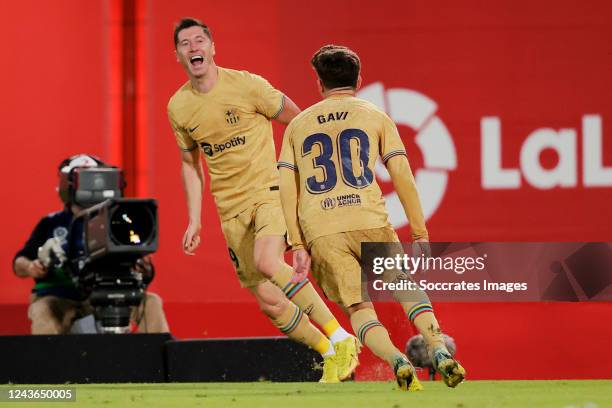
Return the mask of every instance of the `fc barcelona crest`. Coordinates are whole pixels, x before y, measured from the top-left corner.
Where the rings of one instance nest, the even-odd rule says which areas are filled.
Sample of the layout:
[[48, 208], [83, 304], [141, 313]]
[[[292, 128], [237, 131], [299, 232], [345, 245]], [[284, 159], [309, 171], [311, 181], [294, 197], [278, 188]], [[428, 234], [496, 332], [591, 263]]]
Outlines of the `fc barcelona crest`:
[[225, 112], [225, 114], [226, 122], [230, 125], [234, 125], [238, 123], [240, 119], [240, 118], [236, 109], [230, 109]]

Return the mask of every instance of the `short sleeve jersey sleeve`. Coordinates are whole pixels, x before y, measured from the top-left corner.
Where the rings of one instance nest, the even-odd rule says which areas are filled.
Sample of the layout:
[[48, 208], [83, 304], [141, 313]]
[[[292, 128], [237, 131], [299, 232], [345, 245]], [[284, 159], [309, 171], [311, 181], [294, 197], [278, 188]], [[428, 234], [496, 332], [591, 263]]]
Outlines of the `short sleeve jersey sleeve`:
[[196, 149], [197, 145], [195, 141], [190, 137], [186, 129], [181, 126], [177, 121], [171, 106], [168, 106], [168, 117], [171, 127], [176, 139], [176, 142], [180, 150], [187, 152], [192, 151]]
[[276, 118], [282, 111], [284, 107], [284, 94], [272, 86], [267, 80], [260, 76], [255, 74], [250, 74], [251, 94], [256, 111], [270, 119]]

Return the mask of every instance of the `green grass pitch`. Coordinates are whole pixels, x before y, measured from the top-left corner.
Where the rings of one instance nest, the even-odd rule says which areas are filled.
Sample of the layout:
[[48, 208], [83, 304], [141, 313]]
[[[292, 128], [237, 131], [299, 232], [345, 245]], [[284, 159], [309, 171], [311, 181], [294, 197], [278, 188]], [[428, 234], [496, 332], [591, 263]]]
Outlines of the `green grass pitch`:
[[[23, 403], [1, 402], [0, 408], [11, 406], [26, 408], [47, 406], [75, 408], [80, 407], [161, 407], [174, 408], [205, 407], [240, 408], [254, 407], [315, 408], [335, 407], [396, 408], [404, 407], [425, 408], [512, 408], [516, 407], [585, 408], [603, 408], [612, 407], [612, 381], [467, 381], [455, 389], [448, 389], [441, 383], [424, 382], [425, 391], [413, 393], [399, 392], [392, 382], [360, 382], [337, 384], [297, 383], [204, 383], [71, 385], [76, 388], [77, 401], [72, 403]], [[0, 388], [26, 388], [24, 385], [2, 385]], [[37, 385], [32, 387], [43, 388]]]

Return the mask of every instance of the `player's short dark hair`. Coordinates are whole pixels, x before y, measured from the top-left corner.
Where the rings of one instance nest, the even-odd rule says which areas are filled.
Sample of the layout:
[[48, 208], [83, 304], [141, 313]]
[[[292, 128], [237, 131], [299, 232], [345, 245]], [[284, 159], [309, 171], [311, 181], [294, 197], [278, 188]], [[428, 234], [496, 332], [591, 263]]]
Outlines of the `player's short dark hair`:
[[349, 87], [356, 88], [360, 70], [360, 60], [356, 53], [350, 49], [344, 46], [332, 45], [325, 45], [318, 50], [312, 58], [311, 63], [315, 69], [318, 76], [326, 89], [332, 89], [342, 87]]
[[212, 39], [212, 34], [208, 26], [200, 21], [193, 18], [187, 17], [182, 19], [175, 25], [174, 36], [174, 44], [176, 49], [178, 42], [178, 35], [181, 30], [189, 28], [195, 26], [201, 27], [204, 33], [208, 36], [211, 41]]

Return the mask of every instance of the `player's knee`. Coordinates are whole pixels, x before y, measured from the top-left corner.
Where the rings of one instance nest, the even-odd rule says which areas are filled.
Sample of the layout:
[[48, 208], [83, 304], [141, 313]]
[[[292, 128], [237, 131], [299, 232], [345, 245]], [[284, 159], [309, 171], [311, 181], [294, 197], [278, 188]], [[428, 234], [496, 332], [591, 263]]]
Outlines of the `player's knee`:
[[280, 269], [283, 261], [284, 239], [281, 237], [269, 236], [271, 237], [263, 237], [256, 240], [254, 250], [254, 259], [256, 268], [266, 277], [270, 278], [276, 274]]
[[267, 256], [263, 254], [255, 258], [255, 265], [258, 271], [259, 271], [265, 276], [269, 278], [273, 276], [279, 268], [279, 260], [272, 256]]

